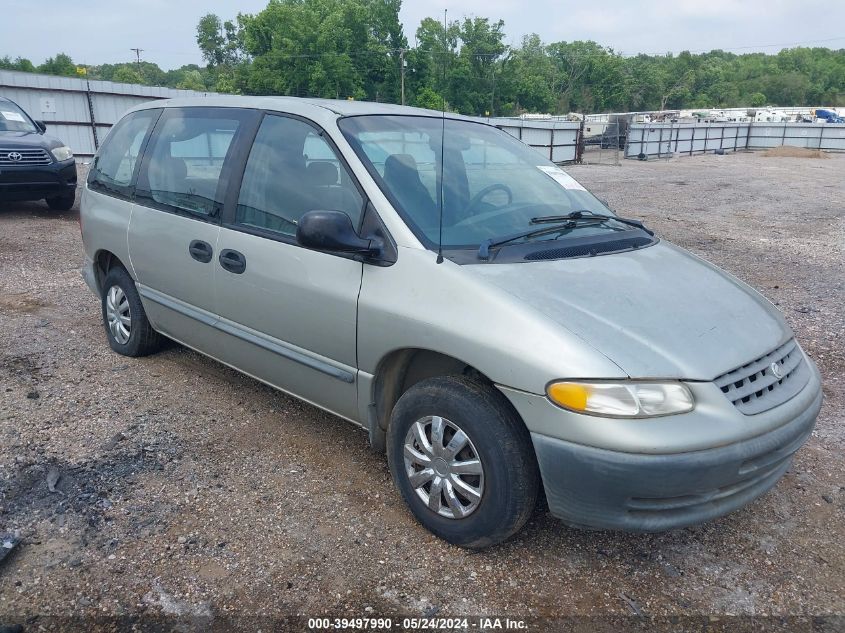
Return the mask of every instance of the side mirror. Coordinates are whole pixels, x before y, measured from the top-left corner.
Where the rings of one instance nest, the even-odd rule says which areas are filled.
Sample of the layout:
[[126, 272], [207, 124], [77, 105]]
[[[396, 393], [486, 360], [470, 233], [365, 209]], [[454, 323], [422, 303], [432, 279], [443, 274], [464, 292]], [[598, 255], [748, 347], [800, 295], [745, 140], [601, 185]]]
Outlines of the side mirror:
[[354, 253], [377, 255], [381, 249], [379, 244], [373, 240], [361, 238], [356, 232], [348, 215], [339, 211], [323, 210], [316, 210], [305, 213], [299, 220], [296, 233], [297, 242], [304, 247], [333, 252]]
[[36, 125], [39, 129], [41, 133], [45, 133], [47, 128], [46, 123], [43, 121], [34, 121]]

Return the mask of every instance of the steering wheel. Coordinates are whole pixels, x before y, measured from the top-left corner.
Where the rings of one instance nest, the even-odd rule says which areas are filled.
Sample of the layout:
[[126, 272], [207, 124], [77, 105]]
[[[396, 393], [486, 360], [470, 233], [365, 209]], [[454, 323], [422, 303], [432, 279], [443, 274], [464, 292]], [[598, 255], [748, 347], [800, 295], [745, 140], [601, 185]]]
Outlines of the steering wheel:
[[503, 191], [507, 194], [508, 199], [506, 204], [501, 206], [509, 206], [513, 201], [513, 194], [511, 189], [506, 184], [497, 183], [486, 187], [477, 193], [469, 202], [464, 211], [465, 214], [469, 215], [484, 198], [491, 193], [498, 190]]

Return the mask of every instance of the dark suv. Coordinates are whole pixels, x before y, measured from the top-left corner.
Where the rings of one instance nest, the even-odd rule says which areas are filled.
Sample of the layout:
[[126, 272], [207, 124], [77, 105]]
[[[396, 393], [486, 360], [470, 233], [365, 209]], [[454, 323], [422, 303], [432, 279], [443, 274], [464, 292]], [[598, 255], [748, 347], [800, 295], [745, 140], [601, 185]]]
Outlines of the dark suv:
[[71, 149], [58, 139], [45, 134], [46, 126], [43, 122], [35, 121], [23, 110], [9, 99], [0, 96], [0, 202], [45, 199], [51, 209], [63, 211], [70, 210], [74, 203], [77, 179], [76, 165]]

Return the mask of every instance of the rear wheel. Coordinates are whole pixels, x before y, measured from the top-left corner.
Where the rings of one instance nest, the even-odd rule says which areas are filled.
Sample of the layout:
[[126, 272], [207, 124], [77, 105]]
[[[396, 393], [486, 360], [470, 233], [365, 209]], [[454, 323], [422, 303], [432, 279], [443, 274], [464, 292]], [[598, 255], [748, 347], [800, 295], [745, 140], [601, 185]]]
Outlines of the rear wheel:
[[414, 515], [430, 531], [453, 544], [474, 549], [486, 547], [505, 540], [520, 530], [534, 509], [539, 487], [539, 475], [528, 431], [510, 407], [503, 395], [494, 388], [459, 375], [427, 379], [418, 383], [401, 396], [394, 409], [387, 435], [389, 466], [395, 482]]
[[75, 195], [64, 195], [62, 196], [52, 197], [45, 200], [50, 209], [58, 211], [68, 211], [73, 207], [75, 200]]
[[149, 355], [159, 350], [162, 343], [162, 336], [153, 329], [148, 320], [133, 280], [123, 268], [117, 267], [109, 271], [103, 284], [102, 305], [103, 320], [109, 344], [114, 351], [123, 355], [135, 357]]

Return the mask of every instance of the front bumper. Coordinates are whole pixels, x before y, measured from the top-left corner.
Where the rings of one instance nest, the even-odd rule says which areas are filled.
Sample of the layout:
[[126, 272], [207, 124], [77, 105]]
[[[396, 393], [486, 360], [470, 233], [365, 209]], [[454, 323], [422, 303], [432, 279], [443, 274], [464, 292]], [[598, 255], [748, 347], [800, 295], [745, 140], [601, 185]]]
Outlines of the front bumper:
[[19, 201], [75, 195], [77, 184], [77, 170], [74, 158], [67, 161], [57, 162], [45, 165], [5, 166], [0, 167], [0, 201]]
[[822, 402], [822, 395], [818, 381], [814, 381], [805, 389], [815, 389], [811, 403], [789, 422], [764, 434], [716, 448], [671, 454], [628, 453], [587, 446], [535, 433], [532, 437], [551, 513], [570, 525], [595, 529], [615, 529], [651, 532], [678, 528], [706, 521], [740, 508], [768, 491], [788, 469], [793, 455], [811, 434]]

